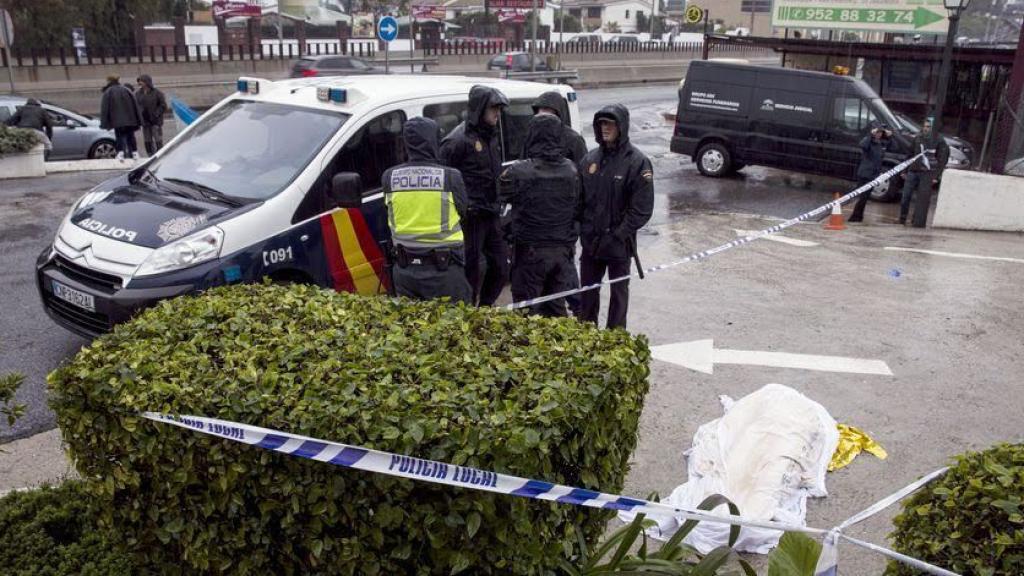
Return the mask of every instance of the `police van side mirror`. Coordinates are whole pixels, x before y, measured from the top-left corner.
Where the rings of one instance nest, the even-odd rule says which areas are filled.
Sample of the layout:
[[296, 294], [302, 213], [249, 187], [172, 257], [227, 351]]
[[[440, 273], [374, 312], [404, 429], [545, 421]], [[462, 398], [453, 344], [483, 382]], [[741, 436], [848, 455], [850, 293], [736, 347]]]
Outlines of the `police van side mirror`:
[[334, 206], [341, 208], [359, 208], [362, 203], [362, 197], [363, 187], [360, 175], [353, 172], [342, 172], [333, 176], [331, 184], [330, 200]]

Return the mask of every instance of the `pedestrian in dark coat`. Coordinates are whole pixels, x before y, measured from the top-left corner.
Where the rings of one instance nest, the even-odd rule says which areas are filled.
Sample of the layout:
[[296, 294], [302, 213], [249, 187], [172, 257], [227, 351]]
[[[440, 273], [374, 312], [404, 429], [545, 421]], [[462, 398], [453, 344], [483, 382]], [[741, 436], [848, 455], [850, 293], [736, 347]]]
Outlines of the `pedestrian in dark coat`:
[[139, 88], [135, 93], [141, 115], [144, 143], [147, 155], [152, 155], [161, 148], [163, 144], [162, 127], [168, 107], [163, 92], [155, 88], [151, 76], [143, 74], [137, 78]]
[[[564, 156], [562, 123], [557, 116], [542, 114], [531, 118], [525, 144], [525, 158], [506, 169], [499, 179], [499, 190], [502, 201], [513, 206], [514, 249], [511, 276], [513, 300], [519, 302], [568, 290], [578, 287], [574, 253], [578, 234], [578, 223], [581, 213], [581, 182], [574, 164]], [[531, 307], [532, 313], [550, 317], [567, 317], [564, 298]]]
[[39, 101], [33, 98], [29, 98], [23, 106], [18, 107], [14, 114], [6, 121], [6, 124], [13, 127], [35, 130], [39, 132], [41, 137], [44, 148], [47, 153], [52, 149], [53, 127], [52, 120], [47, 112], [42, 106]]
[[949, 156], [949, 147], [942, 136], [933, 132], [933, 120], [929, 118], [923, 123], [921, 131], [914, 138], [911, 147], [912, 156], [924, 151], [924, 156], [913, 163], [905, 174], [905, 180], [902, 193], [899, 223], [905, 225], [908, 215], [911, 201], [915, 194], [917, 198], [914, 209], [913, 227], [925, 228], [932, 194], [932, 184], [946, 166]]
[[[594, 115], [594, 129], [599, 147], [587, 153], [579, 168], [583, 184], [583, 210], [581, 228], [582, 251], [580, 267], [581, 283], [585, 286], [600, 282], [607, 274], [610, 279], [629, 276], [631, 259], [636, 258], [636, 233], [652, 217], [654, 200], [653, 171], [650, 159], [629, 142], [629, 112], [621, 103], [603, 108]], [[608, 328], [625, 328], [628, 308], [628, 280], [612, 284], [607, 323]], [[600, 303], [599, 289], [583, 292], [581, 319], [597, 323]]]
[[[882, 127], [877, 126], [872, 128], [869, 134], [860, 142], [861, 158], [856, 174], [858, 187], [863, 185], [873, 180], [881, 173], [884, 155], [890, 145], [892, 132]], [[871, 193], [869, 191], [861, 194], [848, 221], [853, 222], [862, 222], [864, 211]]]
[[[442, 142], [440, 154], [444, 164], [460, 171], [465, 184], [469, 201], [468, 213], [462, 224], [465, 237], [466, 276], [473, 291], [473, 302], [482, 306], [494, 305], [508, 278], [508, 254], [500, 223], [500, 209], [497, 194], [497, 179], [500, 174], [503, 156], [497, 126], [501, 110], [508, 105], [508, 100], [499, 90], [478, 84], [471, 88], [468, 100], [467, 119], [453, 130]], [[485, 261], [486, 269], [481, 278], [481, 257]]]
[[135, 98], [132, 92], [120, 84], [118, 76], [111, 76], [107, 78], [108, 84], [104, 87], [101, 102], [101, 128], [115, 130], [115, 144], [119, 159], [126, 155], [137, 156], [136, 145], [134, 139], [134, 133], [142, 123], [141, 115]]

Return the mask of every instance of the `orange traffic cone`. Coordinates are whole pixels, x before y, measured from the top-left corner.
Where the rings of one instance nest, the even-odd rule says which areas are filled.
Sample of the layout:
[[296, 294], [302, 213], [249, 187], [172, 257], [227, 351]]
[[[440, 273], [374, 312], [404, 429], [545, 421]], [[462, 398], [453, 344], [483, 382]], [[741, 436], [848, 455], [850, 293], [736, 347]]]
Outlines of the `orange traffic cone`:
[[[841, 231], [846, 229], [842, 212], [842, 208], [840, 204], [837, 203], [833, 205], [832, 211], [826, 224], [823, 228], [827, 230]], [[834, 194], [834, 200], [838, 200], [840, 198], [840, 194], [838, 192]]]

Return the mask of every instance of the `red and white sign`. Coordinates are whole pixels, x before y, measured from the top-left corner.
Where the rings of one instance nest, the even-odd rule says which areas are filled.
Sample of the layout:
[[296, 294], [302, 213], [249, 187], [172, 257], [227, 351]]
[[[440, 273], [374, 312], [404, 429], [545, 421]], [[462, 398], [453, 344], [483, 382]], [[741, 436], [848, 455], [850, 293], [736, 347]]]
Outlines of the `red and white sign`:
[[249, 17], [257, 17], [261, 16], [262, 9], [260, 3], [242, 0], [214, 0], [212, 4], [213, 14], [214, 18]]
[[444, 20], [446, 16], [446, 8], [442, 5], [415, 5], [411, 7], [412, 14], [415, 19], [423, 19]]
[[[490, 0], [489, 5], [491, 8], [504, 9], [509, 9], [532, 10], [534, 0]], [[536, 0], [538, 9], [544, 9], [545, 5], [543, 0]]]
[[499, 9], [494, 12], [500, 22], [505, 23], [518, 24], [525, 23], [526, 19], [526, 12], [521, 10], [507, 9]]

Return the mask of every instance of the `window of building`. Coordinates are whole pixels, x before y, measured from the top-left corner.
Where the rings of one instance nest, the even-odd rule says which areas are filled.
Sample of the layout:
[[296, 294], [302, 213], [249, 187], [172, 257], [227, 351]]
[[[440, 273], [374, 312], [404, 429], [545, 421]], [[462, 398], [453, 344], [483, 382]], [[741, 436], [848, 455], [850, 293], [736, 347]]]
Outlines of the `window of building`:
[[580, 8], [570, 8], [569, 10], [569, 14], [577, 19], [581, 19], [582, 17], [582, 9]]
[[593, 19], [601, 19], [601, 11], [602, 11], [601, 7], [588, 7], [587, 10], [587, 17]]
[[627, 21], [630, 17], [630, 11], [631, 10], [627, 9], [625, 11], [625, 19], [627, 19]]

